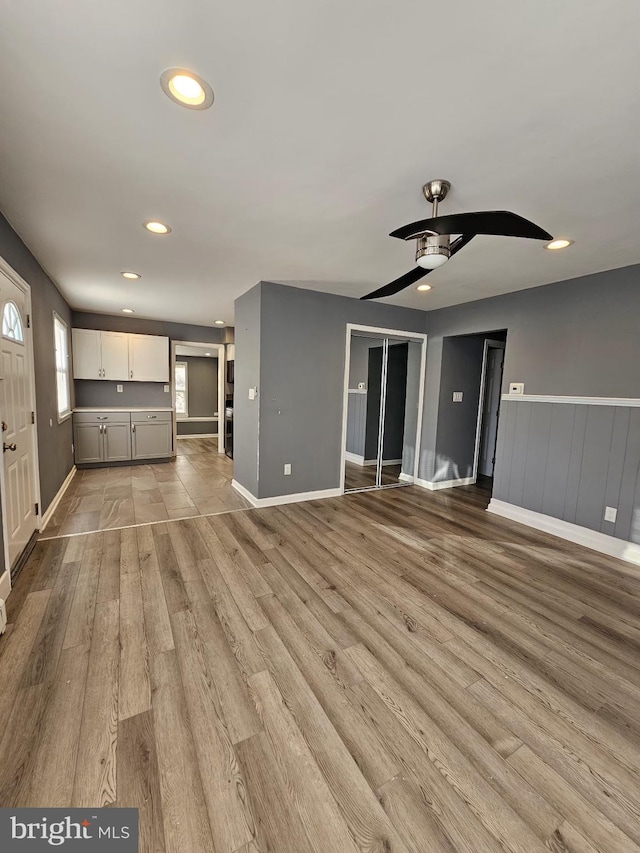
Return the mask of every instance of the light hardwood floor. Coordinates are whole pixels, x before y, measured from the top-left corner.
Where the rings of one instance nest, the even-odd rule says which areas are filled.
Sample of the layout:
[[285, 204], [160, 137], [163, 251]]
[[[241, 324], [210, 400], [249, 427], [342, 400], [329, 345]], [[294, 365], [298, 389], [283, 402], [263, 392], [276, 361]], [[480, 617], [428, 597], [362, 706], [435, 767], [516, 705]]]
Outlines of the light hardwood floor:
[[249, 503], [232, 488], [233, 463], [227, 456], [217, 453], [217, 439], [192, 439], [178, 440], [176, 457], [168, 462], [153, 464], [81, 469], [77, 472], [45, 530], [42, 538], [119, 528], [129, 525], [210, 514], [248, 507]]
[[138, 806], [144, 853], [266, 853], [355, 853], [500, 853], [640, 853], [640, 580], [639, 569], [486, 514], [486, 494], [474, 487], [432, 493], [410, 487], [295, 505], [183, 520], [40, 542], [9, 599], [9, 630], [0, 642], [0, 803], [4, 806]]

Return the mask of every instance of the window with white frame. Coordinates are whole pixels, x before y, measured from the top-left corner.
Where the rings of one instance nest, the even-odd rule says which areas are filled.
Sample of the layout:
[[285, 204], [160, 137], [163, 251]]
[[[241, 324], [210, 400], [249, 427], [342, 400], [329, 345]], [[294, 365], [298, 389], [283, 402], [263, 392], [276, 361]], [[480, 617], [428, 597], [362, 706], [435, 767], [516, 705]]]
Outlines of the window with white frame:
[[176, 411], [177, 417], [188, 418], [188, 392], [187, 363], [183, 362], [176, 362], [175, 367], [175, 389]]
[[6, 338], [20, 343], [24, 343], [24, 336], [22, 320], [19, 309], [13, 301], [9, 300], [5, 304], [2, 314], [2, 335]]
[[54, 312], [54, 330], [55, 352], [57, 405], [58, 419], [62, 420], [71, 414], [70, 403], [70, 377], [69, 358], [68, 329], [67, 324]]

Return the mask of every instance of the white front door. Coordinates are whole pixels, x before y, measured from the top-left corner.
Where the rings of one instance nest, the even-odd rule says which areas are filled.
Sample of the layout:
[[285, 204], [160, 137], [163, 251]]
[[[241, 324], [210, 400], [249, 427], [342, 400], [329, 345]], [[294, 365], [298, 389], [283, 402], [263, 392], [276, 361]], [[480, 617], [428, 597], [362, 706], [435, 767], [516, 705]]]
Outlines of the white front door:
[[0, 338], [0, 417], [2, 421], [3, 459], [3, 491], [2, 498], [6, 544], [10, 569], [23, 551], [37, 527], [35, 476], [35, 427], [32, 423], [33, 402], [32, 397], [30, 335], [27, 330], [27, 295], [0, 270], [0, 305], [1, 315]]

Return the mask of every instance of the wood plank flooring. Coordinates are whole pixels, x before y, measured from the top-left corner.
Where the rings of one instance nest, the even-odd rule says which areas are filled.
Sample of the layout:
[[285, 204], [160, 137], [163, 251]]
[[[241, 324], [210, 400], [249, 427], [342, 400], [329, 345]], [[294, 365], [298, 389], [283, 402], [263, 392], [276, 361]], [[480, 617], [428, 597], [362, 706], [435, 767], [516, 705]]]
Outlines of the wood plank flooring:
[[40, 541], [8, 601], [10, 627], [0, 644], [0, 802], [4, 806], [131, 806], [140, 808], [142, 853], [501, 853], [640, 853], [640, 569], [484, 513], [487, 493], [474, 487], [431, 493], [410, 487], [267, 509], [246, 511]]
[[41, 539], [87, 532], [115, 529], [138, 524], [197, 516], [247, 508], [250, 504], [232, 488], [233, 461], [217, 451], [217, 439], [190, 438], [177, 441], [177, 456], [170, 461], [153, 464], [90, 468], [78, 470], [48, 524]]

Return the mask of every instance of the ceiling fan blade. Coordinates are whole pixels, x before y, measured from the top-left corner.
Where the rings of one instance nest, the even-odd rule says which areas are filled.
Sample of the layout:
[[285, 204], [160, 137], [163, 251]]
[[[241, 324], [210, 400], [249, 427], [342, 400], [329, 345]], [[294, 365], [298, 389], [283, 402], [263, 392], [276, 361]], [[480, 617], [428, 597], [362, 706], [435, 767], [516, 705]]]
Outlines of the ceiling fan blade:
[[[421, 268], [419, 266], [395, 280], [373, 292], [362, 297], [361, 300], [366, 300], [394, 295], [422, 278], [434, 270]], [[450, 245], [450, 256], [452, 257], [469, 242], [474, 238], [475, 234], [463, 234], [453, 241]]]
[[451, 234], [477, 234], [501, 236], [508, 236], [533, 239], [552, 240], [552, 235], [533, 223], [514, 213], [507, 211], [481, 211], [475, 212], [446, 215], [420, 221], [406, 225], [392, 232], [390, 236], [405, 240], [414, 238], [426, 232], [431, 232], [442, 235]]
[[361, 297], [361, 300], [366, 300], [385, 297], [394, 295], [422, 278], [434, 270], [425, 269], [418, 266], [412, 270], [386, 285], [373, 292]]

